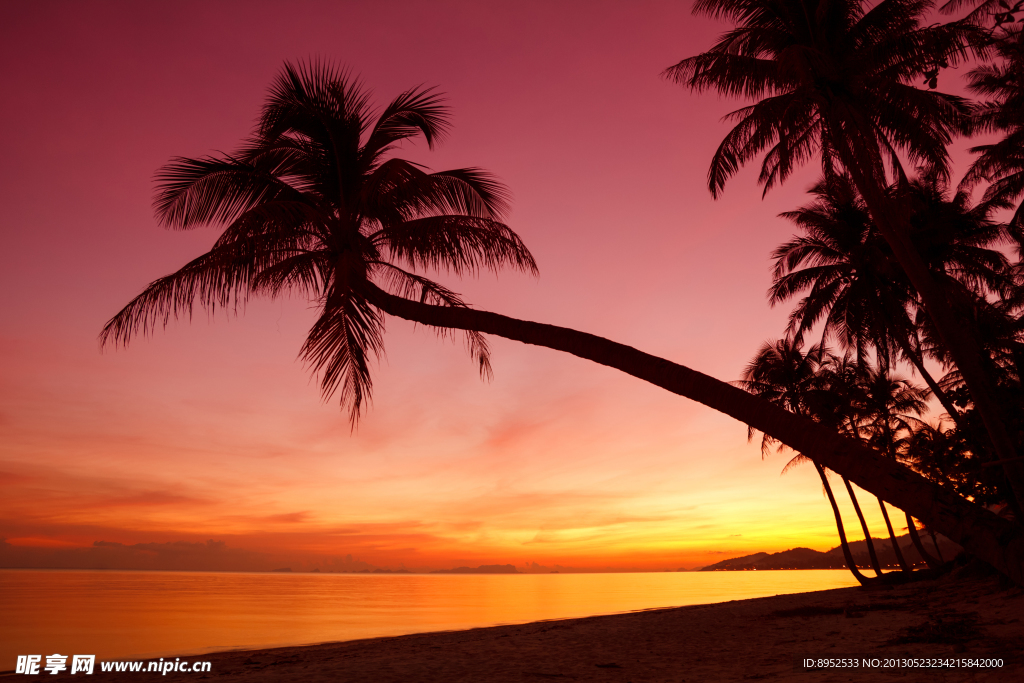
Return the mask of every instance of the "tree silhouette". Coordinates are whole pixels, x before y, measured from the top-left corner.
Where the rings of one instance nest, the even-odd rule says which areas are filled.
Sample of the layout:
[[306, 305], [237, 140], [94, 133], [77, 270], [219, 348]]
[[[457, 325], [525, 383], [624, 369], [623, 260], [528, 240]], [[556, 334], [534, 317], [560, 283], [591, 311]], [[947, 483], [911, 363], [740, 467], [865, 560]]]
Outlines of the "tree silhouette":
[[[889, 368], [899, 356], [912, 364], [955, 422], [960, 414], [925, 366], [918, 321], [924, 321], [916, 293], [876, 229], [862, 200], [847, 178], [842, 177], [831, 183], [820, 182], [811, 191], [816, 200], [800, 209], [781, 214], [804, 231], [775, 250], [774, 281], [768, 296], [772, 306], [791, 300], [805, 292], [791, 314], [789, 334], [803, 335], [821, 321], [823, 341], [835, 340], [844, 349], [855, 351], [858, 359], [865, 359], [870, 350], [881, 367]], [[948, 199], [944, 185], [935, 178], [925, 175], [902, 188], [889, 191], [905, 193], [913, 210], [911, 236], [950, 301], [962, 301], [962, 324], [970, 324], [970, 315], [989, 293], [1004, 295], [1013, 290], [1013, 275], [1005, 255], [989, 247], [1004, 237], [1003, 227], [989, 217], [995, 206], [989, 202], [973, 207], [963, 191]], [[947, 361], [949, 355], [933, 344], [940, 360]]]
[[319, 64], [286, 68], [273, 87], [254, 135], [235, 155], [174, 160], [163, 172], [156, 210], [166, 226], [184, 228], [209, 223], [226, 225], [213, 248], [174, 274], [153, 283], [106, 325], [101, 338], [106, 343], [124, 343], [200, 306], [209, 310], [238, 304], [252, 294], [276, 295], [292, 288], [306, 293], [321, 310], [303, 352], [323, 374], [322, 386], [328, 394], [338, 388], [354, 422], [370, 389], [367, 359], [382, 348], [383, 315], [391, 315], [443, 330], [468, 331], [470, 348], [484, 371], [488, 368], [484, 333], [569, 353], [614, 368], [722, 412], [767, 434], [916, 516], [1024, 584], [1024, 538], [1018, 528], [854, 440], [700, 372], [595, 335], [473, 309], [415, 269], [433, 268], [469, 275], [482, 268], [509, 266], [532, 271], [535, 263], [517, 236], [498, 220], [504, 207], [503, 188], [481, 170], [468, 169], [432, 174], [415, 165], [387, 157], [396, 142], [421, 135], [432, 145], [447, 128], [446, 111], [432, 91], [412, 90], [400, 96], [371, 123], [365, 94], [347, 74]]
[[[369, 358], [383, 352], [383, 318], [367, 299], [364, 284], [374, 281], [421, 302], [456, 307], [466, 306], [455, 293], [414, 271], [426, 268], [459, 274], [509, 267], [536, 273], [535, 261], [516, 234], [499, 221], [507, 207], [508, 191], [488, 174], [474, 167], [431, 173], [418, 164], [392, 156], [400, 142], [421, 135], [431, 147], [448, 133], [448, 112], [439, 94], [419, 87], [402, 93], [374, 116], [367, 91], [347, 71], [315, 62], [286, 67], [273, 84], [255, 132], [236, 153], [196, 159], [177, 158], [160, 170], [155, 207], [159, 222], [173, 229], [190, 229], [210, 223], [227, 224], [213, 248], [175, 273], [154, 282], [107, 323], [101, 336], [103, 343], [127, 343], [133, 333], [150, 333], [157, 324], [191, 311], [194, 301], [210, 310], [242, 304], [251, 293], [275, 296], [293, 288], [316, 302], [319, 314], [300, 353], [322, 376], [321, 386], [325, 398], [340, 390], [342, 406], [348, 406], [353, 428], [372, 389]], [[482, 335], [470, 329], [466, 343], [484, 376], [490, 373], [488, 347]]]
[[968, 127], [969, 103], [960, 97], [912, 86], [925, 73], [932, 89], [939, 69], [986, 50], [987, 34], [969, 21], [922, 26], [924, 15], [934, 6], [930, 0], [884, 0], [869, 8], [865, 0], [697, 0], [694, 13], [731, 20], [738, 24], [706, 52], [679, 62], [665, 71], [666, 76], [699, 92], [710, 89], [756, 101], [728, 116], [736, 122], [713, 156], [708, 178], [712, 194], [718, 197], [728, 179], [743, 164], [763, 154], [760, 178], [766, 192], [811, 158], [818, 155], [828, 182], [846, 172], [863, 198], [877, 228], [921, 298], [922, 305], [964, 377], [1018, 501], [1024, 501], [1024, 466], [1015, 459], [1016, 451], [994, 391], [994, 379], [985, 372], [978, 342], [964, 329], [911, 240], [910, 208], [900, 195], [885, 191], [892, 182], [902, 185], [908, 181], [899, 155], [944, 177], [948, 175], [948, 145], [954, 134]]
[[[738, 384], [749, 392], [797, 414], [837, 427], [841, 421], [839, 407], [850, 404], [832, 390], [829, 374], [821, 372], [828, 356], [823, 346], [814, 344], [804, 352], [802, 340], [789, 337], [763, 344], [745, 369]], [[814, 463], [833, 511], [842, 550], [847, 566], [861, 584], [866, 585], [868, 580], [858, 569], [848, 543], [842, 518], [824, 468]], [[850, 482], [842, 477], [864, 534], [872, 567], [878, 577], [882, 573], [868, 527]], [[782, 444], [768, 434], [763, 434], [761, 447], [762, 457], [766, 456], [775, 444], [782, 450]], [[783, 475], [793, 466], [810, 459], [798, 452], [783, 469]], [[748, 439], [754, 438], [755, 430], [748, 425]]]

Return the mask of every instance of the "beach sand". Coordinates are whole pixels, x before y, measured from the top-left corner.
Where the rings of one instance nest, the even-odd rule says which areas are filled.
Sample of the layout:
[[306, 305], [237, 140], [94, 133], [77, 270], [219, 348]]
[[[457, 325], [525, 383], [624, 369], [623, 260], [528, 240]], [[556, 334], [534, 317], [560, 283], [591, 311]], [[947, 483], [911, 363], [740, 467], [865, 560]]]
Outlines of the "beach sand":
[[[585, 681], [624, 683], [766, 680], [835, 681], [897, 680], [914, 681], [1024, 681], [1024, 591], [991, 578], [947, 578], [887, 589], [850, 588], [614, 615], [296, 647], [197, 655], [186, 659], [212, 661], [210, 674], [99, 673], [86, 680], [136, 681], [179, 680], [375, 683]], [[985, 669], [856, 668], [837, 670], [804, 671], [796, 666], [799, 658], [854, 656], [880, 659], [903, 657], [932, 658], [1003, 657], [1003, 668]]]

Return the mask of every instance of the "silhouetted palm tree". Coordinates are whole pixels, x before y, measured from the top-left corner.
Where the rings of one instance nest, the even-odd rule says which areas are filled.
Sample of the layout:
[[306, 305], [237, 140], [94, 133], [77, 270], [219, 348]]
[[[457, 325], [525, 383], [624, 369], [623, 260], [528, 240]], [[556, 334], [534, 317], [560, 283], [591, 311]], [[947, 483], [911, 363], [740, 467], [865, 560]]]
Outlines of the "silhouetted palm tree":
[[[891, 183], [906, 184], [900, 155], [947, 176], [949, 160], [947, 146], [955, 133], [965, 128], [969, 105], [963, 98], [911, 85], [926, 72], [933, 88], [939, 68], [963, 60], [986, 45], [986, 32], [970, 23], [920, 25], [933, 4], [930, 0], [885, 0], [869, 7], [865, 0], [697, 0], [694, 12], [731, 20], [738, 24], [705, 53], [683, 60], [666, 70], [666, 76], [697, 91], [712, 90], [756, 100], [729, 115], [736, 123], [717, 150], [709, 172], [709, 188], [717, 197], [727, 180], [742, 165], [764, 153], [760, 177], [766, 191], [789, 176], [800, 164], [817, 155], [830, 182], [843, 172], [849, 174], [881, 234], [921, 298], [922, 304], [965, 378], [1000, 459], [1013, 459], [1016, 453], [994, 391], [994, 380], [983, 370], [980, 345], [960, 324], [912, 241], [909, 208], [899, 195], [886, 192]], [[1024, 500], [1024, 466], [1012, 461], [1004, 466], [1018, 500]]]
[[[992, 32], [995, 59], [972, 70], [968, 75], [968, 90], [985, 99], [973, 112], [972, 123], [977, 131], [1002, 133], [1002, 138], [993, 143], [973, 147], [970, 151], [979, 154], [961, 184], [969, 188], [983, 182], [988, 182], [984, 198], [988, 201], [996, 201], [1016, 206], [1024, 193], [1024, 31], [1019, 23], [1009, 23]], [[1018, 206], [1011, 222], [1016, 236], [1020, 239], [1024, 214], [1024, 206]]]
[[[775, 262], [772, 286], [769, 291], [769, 302], [773, 307], [806, 292], [791, 313], [788, 333], [802, 335], [822, 321], [822, 341], [835, 340], [845, 350], [855, 350], [857, 360], [866, 361], [870, 350], [884, 367], [891, 364], [897, 351], [901, 349], [911, 362], [920, 361], [920, 355], [913, 352], [910, 339], [917, 336], [912, 314], [917, 296], [878, 233], [874, 229], [866, 208], [847, 178], [842, 177], [831, 183], [821, 182], [812, 189], [815, 201], [797, 210], [780, 214], [802, 229], [804, 234], [796, 236], [773, 251]], [[921, 365], [919, 371], [927, 373]]]
[[166, 226], [182, 228], [217, 222], [227, 227], [212, 249], [173, 275], [156, 281], [108, 323], [101, 338], [108, 343], [123, 343], [201, 305], [207, 309], [240, 304], [249, 294], [276, 294], [292, 288], [306, 293], [322, 311], [303, 349], [306, 356], [322, 373], [327, 394], [339, 387], [354, 420], [369, 389], [368, 358], [381, 349], [384, 313], [441, 329], [469, 331], [471, 349], [485, 371], [487, 354], [479, 334], [492, 334], [569, 353], [611, 367], [718, 410], [775, 438], [874, 493], [881, 494], [1024, 584], [1024, 537], [1014, 526], [857, 442], [703, 373], [595, 335], [471, 309], [450, 292], [413, 270], [427, 268], [464, 273], [507, 265], [533, 271], [533, 261], [517, 236], [496, 219], [502, 215], [504, 195], [501, 186], [481, 171], [470, 169], [432, 174], [413, 164], [388, 158], [394, 143], [420, 135], [433, 144], [447, 127], [447, 112], [432, 91], [412, 90], [396, 99], [372, 121], [363, 91], [346, 75], [323, 66], [287, 67], [276, 81], [253, 137], [235, 155], [175, 160], [163, 172], [156, 210]]
[[[806, 292], [791, 315], [789, 334], [802, 335], [823, 319], [823, 342], [834, 338], [843, 348], [855, 350], [859, 365], [865, 365], [869, 349], [882, 368], [866, 375], [861, 369], [837, 371], [831, 396], [843, 406], [858, 411], [861, 417], [846, 420], [846, 432], [863, 439], [872, 425], [856, 426], [866, 416], [877, 425], [881, 416], [891, 413], [884, 389], [898, 386], [885, 373], [897, 351], [915, 367], [961, 430], [967, 427], [952, 402], [924, 366], [919, 333], [911, 315], [917, 305], [916, 294], [874, 227], [864, 204], [845, 177], [830, 185], [820, 182], [812, 191], [817, 199], [809, 205], [783, 215], [805, 231], [776, 250], [775, 281], [768, 295], [773, 306]], [[1005, 256], [986, 247], [1000, 236], [1000, 228], [987, 217], [992, 206], [972, 207], [963, 192], [948, 200], [940, 182], [926, 176], [911, 183], [903, 191], [909, 193], [913, 207], [914, 238], [943, 287], [967, 293], [1003, 292], [1012, 286]], [[876, 429], [868, 442], [893, 458], [910, 430]], [[904, 570], [909, 569], [900, 550], [884, 501], [878, 499], [897, 561]], [[920, 544], [912, 518], [906, 521], [916, 546]], [[853, 394], [838, 390], [843, 386], [855, 387]], [[920, 405], [913, 405], [914, 413], [920, 414]]]
[[[186, 229], [219, 222], [228, 224], [212, 249], [175, 273], [155, 281], [105, 326], [102, 341], [127, 343], [132, 333], [147, 332], [198, 302], [209, 309], [239, 306], [250, 293], [274, 296], [293, 288], [316, 302], [320, 311], [300, 354], [321, 374], [324, 397], [340, 391], [354, 426], [372, 387], [369, 359], [383, 350], [383, 318], [368, 300], [364, 285], [374, 282], [422, 302], [450, 306], [465, 306], [455, 293], [414, 271], [427, 268], [459, 274], [508, 266], [536, 273], [535, 261], [515, 233], [499, 221], [507, 207], [508, 191], [488, 174], [473, 167], [430, 174], [423, 166], [393, 156], [400, 142], [421, 135], [431, 147], [448, 132], [448, 112], [437, 93], [420, 87], [401, 94], [376, 115], [360, 82], [345, 71], [316, 63], [286, 67], [273, 85], [254, 134], [234, 153], [196, 159], [176, 158], [158, 173], [159, 189], [155, 202], [158, 219], [169, 228]], [[469, 330], [466, 341], [484, 376], [490, 371], [487, 345], [481, 334]]]
[[[827, 353], [821, 345], [813, 345], [804, 352], [802, 341], [789, 337], [763, 344], [744, 371], [738, 384], [749, 392], [797, 414], [828, 423], [837, 416], [835, 403], [826, 378], [820, 371]], [[813, 463], [822, 483], [823, 488], [832, 508], [843, 554], [849, 569], [862, 585], [868, 581], [858, 569], [847, 540], [843, 520], [828, 479], [826, 470], [817, 463]], [[881, 570], [872, 542], [870, 533], [856, 497], [848, 480], [844, 476], [843, 480], [862, 526], [872, 567], [877, 575], [881, 575]], [[761, 443], [762, 458], [766, 456], [773, 445], [783, 446], [766, 432]], [[793, 466], [809, 459], [803, 453], [797, 453], [782, 470], [783, 475]], [[827, 405], [829, 409], [823, 421], [818, 409]], [[748, 439], [752, 439], [756, 430], [748, 425]]]
[[[894, 376], [881, 368], [870, 371], [863, 377], [860, 428], [865, 435], [869, 444], [895, 460], [905, 449], [908, 441], [916, 428], [923, 424], [919, 418], [926, 411], [925, 392], [915, 387], [907, 380]], [[910, 571], [897, 541], [884, 501], [879, 498], [879, 503], [896, 559], [904, 571]]]
[[[816, 396], [816, 412], [819, 421], [832, 425], [839, 432], [868, 443], [863, 433], [862, 424], [867, 401], [865, 379], [869, 372], [865, 360], [860, 356], [855, 362], [848, 353], [843, 356], [828, 354], [818, 369], [819, 382], [822, 389]], [[863, 530], [871, 564], [877, 575], [882, 573], [870, 531], [850, 481], [842, 477]], [[879, 497], [878, 502], [885, 507]]]
[[[834, 339], [844, 349], [854, 349], [861, 360], [869, 349], [883, 368], [890, 367], [897, 354], [912, 363], [955, 422], [959, 413], [926, 368], [916, 318], [920, 319], [917, 295], [876, 230], [862, 201], [846, 177], [829, 184], [821, 182], [812, 191], [816, 201], [795, 211], [781, 214], [805, 231], [775, 250], [774, 282], [768, 297], [773, 306], [805, 293], [791, 314], [789, 333], [801, 335], [823, 320], [823, 341]], [[968, 316], [989, 292], [1002, 295], [1013, 290], [1013, 278], [1005, 255], [988, 247], [1003, 236], [1002, 228], [988, 217], [993, 205], [972, 206], [963, 191], [947, 199], [943, 183], [925, 175], [903, 188], [912, 208], [912, 238], [949, 299], [968, 301], [964, 314]]]

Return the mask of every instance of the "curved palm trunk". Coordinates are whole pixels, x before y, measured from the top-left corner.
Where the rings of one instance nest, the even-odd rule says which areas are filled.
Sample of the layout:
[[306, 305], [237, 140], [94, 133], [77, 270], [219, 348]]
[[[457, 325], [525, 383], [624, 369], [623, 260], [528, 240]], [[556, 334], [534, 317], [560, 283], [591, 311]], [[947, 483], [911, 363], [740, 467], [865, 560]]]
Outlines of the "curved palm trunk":
[[943, 564], [926, 551], [917, 529], [915, 521], [909, 513], [905, 513], [908, 526], [908, 532], [914, 546], [929, 568], [936, 569]]
[[997, 401], [994, 381], [981, 365], [982, 350], [976, 340], [957, 319], [947, 300], [909, 238], [909, 222], [900, 206], [885, 196], [883, 163], [877, 152], [865, 163], [852, 143], [836, 145], [840, 158], [862, 196], [877, 227], [921, 298], [922, 302], [938, 333], [961, 373], [993, 444], [996, 462], [1000, 460], [1016, 501], [1024, 507], [1024, 464], [1017, 460], [1016, 448], [1007, 428], [1005, 416]]
[[882, 572], [869, 529], [853, 489], [849, 480], [843, 476], [843, 480], [862, 528], [864, 534], [871, 565], [873, 570], [877, 576], [881, 576]]
[[837, 529], [843, 554], [848, 568], [861, 585], [867, 585], [870, 579], [862, 574], [857, 567], [847, 540], [844, 527], [839, 509], [824, 470], [817, 462], [813, 463], [820, 477], [835, 517]]
[[946, 393], [941, 389], [925, 367], [919, 355], [912, 350], [907, 340], [897, 335], [897, 344], [918, 371], [924, 381], [954, 422], [959, 430], [966, 430], [966, 425], [962, 423], [962, 419]]
[[911, 570], [903, 555], [898, 542], [890, 519], [884, 501], [878, 499], [881, 510], [887, 529], [890, 538], [890, 542], [894, 552], [897, 561], [902, 571], [907, 572]]
[[729, 384], [689, 368], [597, 336], [557, 326], [525, 321], [471, 308], [434, 306], [394, 296], [366, 281], [360, 288], [371, 304], [388, 314], [430, 326], [476, 331], [568, 353], [616, 369], [724, 413], [776, 439], [886, 501], [918, 517], [1017, 582], [1024, 586], [1024, 529], [931, 482], [898, 463], [890, 461], [868, 447], [812, 421], [785, 410]]

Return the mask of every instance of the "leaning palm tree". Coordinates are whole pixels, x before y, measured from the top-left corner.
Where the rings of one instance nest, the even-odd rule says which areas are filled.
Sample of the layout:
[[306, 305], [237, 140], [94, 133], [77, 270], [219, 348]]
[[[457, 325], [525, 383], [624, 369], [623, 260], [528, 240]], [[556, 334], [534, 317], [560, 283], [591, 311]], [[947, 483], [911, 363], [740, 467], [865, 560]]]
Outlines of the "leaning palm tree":
[[[821, 390], [815, 396], [814, 411], [819, 421], [828, 424], [841, 433], [868, 443], [862, 432], [861, 425], [867, 397], [863, 379], [871, 373], [863, 356], [852, 358], [848, 353], [842, 356], [828, 354], [817, 370]], [[843, 481], [863, 530], [870, 561], [876, 574], [880, 576], [882, 571], [866, 520], [850, 481], [844, 476]], [[884, 503], [881, 498], [876, 498], [884, 508]]]
[[1018, 500], [1024, 500], [1024, 465], [1018, 462], [1001, 407], [995, 397], [994, 380], [983, 370], [979, 342], [963, 329], [910, 238], [909, 206], [897, 196], [886, 193], [888, 185], [907, 183], [900, 156], [948, 175], [948, 143], [967, 124], [968, 102], [960, 97], [912, 86], [914, 80], [987, 49], [987, 34], [971, 22], [921, 26], [932, 0], [884, 0], [870, 7], [866, 0], [696, 0], [694, 12], [737, 22], [708, 52], [682, 60], [665, 71], [667, 77], [698, 92], [710, 89], [756, 101], [729, 115], [736, 123], [714, 154], [709, 173], [709, 188], [716, 197], [740, 166], [764, 153], [760, 177], [766, 192], [816, 154], [828, 180], [848, 173], [892, 253], [921, 297], [922, 304], [965, 379]]
[[432, 145], [447, 130], [447, 111], [431, 91], [413, 90], [399, 97], [372, 120], [366, 94], [351, 77], [324, 66], [287, 67], [273, 86], [252, 138], [233, 155], [175, 160], [160, 174], [157, 214], [169, 227], [186, 228], [214, 222], [226, 226], [212, 249], [173, 274], [156, 281], [106, 324], [102, 338], [107, 344], [124, 343], [200, 306], [210, 309], [240, 304], [249, 295], [303, 290], [322, 311], [303, 349], [308, 359], [323, 372], [322, 386], [329, 392], [339, 388], [353, 418], [370, 390], [369, 359], [382, 348], [384, 315], [396, 316], [441, 330], [469, 332], [470, 347], [485, 372], [488, 366], [483, 333], [566, 352], [619, 370], [724, 413], [763, 432], [904, 509], [1024, 584], [1024, 536], [1017, 527], [851, 439], [703, 373], [595, 335], [472, 309], [451, 292], [415, 270], [425, 268], [467, 273], [506, 265], [532, 271], [535, 265], [522, 243], [499, 219], [505, 204], [502, 187], [475, 168], [432, 175], [416, 165], [391, 158], [396, 143], [421, 135]]
[[[813, 345], [804, 352], [800, 338], [788, 337], [763, 344], [745, 369], [738, 384], [747, 391], [790, 411], [827, 424], [836, 424], [834, 419], [842, 410], [835, 398], [845, 404], [844, 397], [837, 397], [821, 372], [827, 352], [822, 345]], [[812, 461], [821, 480], [824, 493], [831, 504], [842, 551], [848, 568], [861, 585], [867, 585], [869, 579], [860, 572], [848, 543], [844, 523], [825, 469], [819, 464]], [[872, 568], [878, 577], [882, 573], [867, 525], [850, 482], [844, 477], [844, 482], [863, 530]], [[772, 446], [783, 449], [783, 445], [765, 432], [761, 444], [762, 459], [770, 452]], [[811, 460], [801, 453], [797, 453], [782, 470], [783, 475], [796, 465]], [[748, 441], [755, 436], [756, 430], [748, 425]]]
[[[861, 407], [860, 429], [864, 432], [868, 443], [889, 457], [896, 459], [915, 430], [923, 424], [919, 417], [926, 411], [926, 392], [912, 385], [908, 380], [894, 376], [884, 369], [875, 369], [864, 376], [861, 384], [863, 401]], [[910, 570], [900, 548], [884, 501], [879, 499], [879, 504], [897, 562], [904, 571]], [[914, 523], [908, 519], [908, 529]]]
[[[286, 290], [297, 290], [316, 303], [319, 314], [300, 353], [320, 375], [325, 398], [339, 391], [354, 426], [373, 387], [369, 361], [383, 350], [384, 319], [368, 299], [367, 285], [372, 282], [424, 303], [458, 307], [465, 305], [455, 293], [415, 271], [430, 267], [459, 274], [508, 266], [536, 273], [535, 261], [516, 234], [500, 221], [507, 208], [508, 191], [487, 173], [473, 167], [436, 173], [393, 155], [400, 142], [421, 135], [431, 147], [446, 135], [449, 125], [440, 94], [420, 87], [401, 94], [375, 115], [364, 87], [346, 71], [317, 63], [294, 67], [288, 64], [273, 86], [254, 133], [236, 153], [196, 159], [176, 158], [158, 173], [157, 218], [169, 228], [190, 229], [218, 221], [228, 224], [212, 249], [173, 274], [157, 280], [105, 325], [102, 342], [127, 343], [132, 333], [147, 332], [198, 302], [209, 309], [241, 305], [249, 294], [279, 295]], [[490, 373], [487, 342], [478, 332], [469, 330], [466, 342], [483, 375]]]

